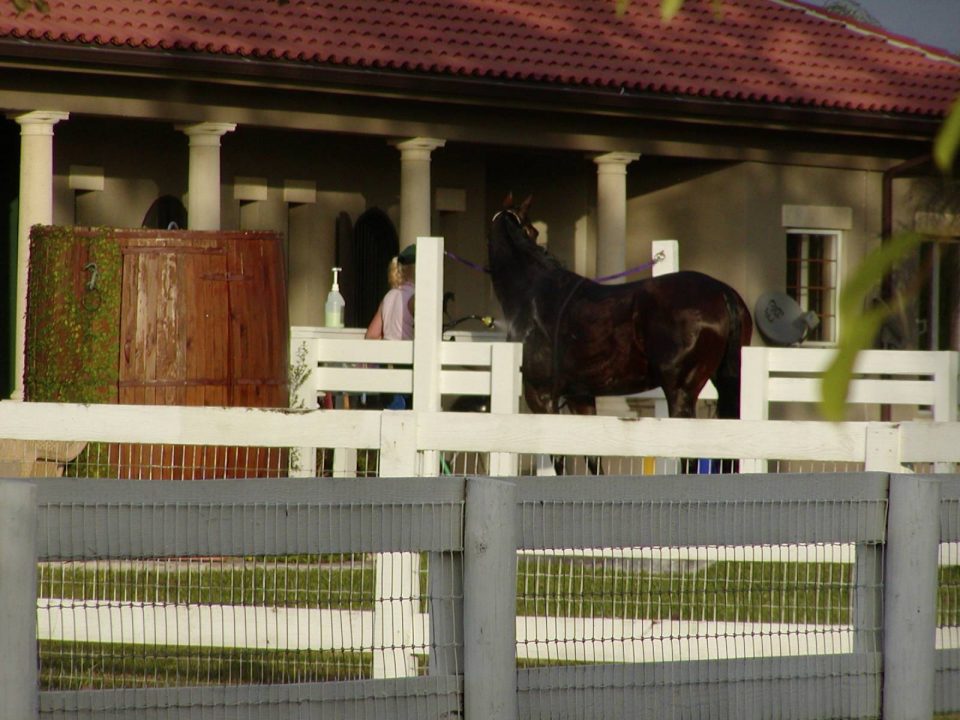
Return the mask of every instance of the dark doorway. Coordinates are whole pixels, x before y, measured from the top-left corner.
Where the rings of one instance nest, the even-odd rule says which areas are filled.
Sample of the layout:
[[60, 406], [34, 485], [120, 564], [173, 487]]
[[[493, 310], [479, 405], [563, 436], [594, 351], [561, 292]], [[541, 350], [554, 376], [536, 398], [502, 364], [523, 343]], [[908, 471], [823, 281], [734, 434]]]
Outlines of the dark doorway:
[[15, 334], [16, 330], [15, 319], [16, 311], [18, 250], [17, 243], [18, 219], [20, 138], [18, 125], [12, 121], [0, 118], [0, 268], [0, 294], [2, 309], [0, 313], [0, 399], [8, 398], [16, 385], [14, 374]]
[[384, 295], [389, 288], [387, 272], [390, 261], [399, 252], [399, 240], [395, 227], [386, 213], [378, 208], [371, 208], [361, 214], [354, 225], [353, 240], [356, 299], [354, 305], [357, 313], [353, 318], [352, 326], [365, 327], [374, 315]]
[[157, 198], [148, 210], [142, 222], [141, 226], [145, 228], [158, 229], [187, 229], [187, 212], [182, 202], [177, 198], [171, 195], [164, 195]]
[[918, 348], [925, 350], [960, 350], [960, 238], [942, 238], [937, 241], [925, 242], [921, 247], [921, 267], [929, 269], [929, 274], [921, 288], [919, 301]]

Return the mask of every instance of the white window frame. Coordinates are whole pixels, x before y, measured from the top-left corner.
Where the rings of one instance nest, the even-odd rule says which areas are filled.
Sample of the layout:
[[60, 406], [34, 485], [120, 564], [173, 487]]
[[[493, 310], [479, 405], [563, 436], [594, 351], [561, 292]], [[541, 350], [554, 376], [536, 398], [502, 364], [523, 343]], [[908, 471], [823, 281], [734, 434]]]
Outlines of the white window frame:
[[[838, 311], [842, 272], [841, 263], [844, 232], [838, 229], [816, 228], [786, 227], [784, 240], [788, 250], [790, 236], [798, 235], [807, 236], [821, 236], [834, 239], [832, 248], [825, 248], [825, 256], [828, 261], [823, 264], [825, 271], [832, 272], [832, 277], [824, 281], [824, 287], [833, 289], [821, 291], [831, 296], [825, 304], [829, 306], [829, 312], [820, 317], [824, 335], [821, 340], [808, 339], [804, 344], [812, 346], [836, 346], [840, 331], [840, 323]], [[811, 309], [808, 285], [808, 274], [810, 257], [808, 240], [805, 236], [801, 241], [800, 259], [801, 265], [800, 289], [797, 300], [804, 312]], [[785, 272], [785, 285], [789, 285], [789, 274], [790, 258], [787, 254]], [[785, 287], [786, 292], [790, 293], [790, 287]]]

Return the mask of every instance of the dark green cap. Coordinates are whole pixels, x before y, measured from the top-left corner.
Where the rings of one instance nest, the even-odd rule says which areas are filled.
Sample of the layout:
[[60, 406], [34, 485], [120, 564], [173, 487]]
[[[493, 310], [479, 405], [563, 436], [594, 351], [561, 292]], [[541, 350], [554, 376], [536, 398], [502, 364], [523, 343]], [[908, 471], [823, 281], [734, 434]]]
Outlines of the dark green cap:
[[416, 261], [416, 245], [412, 244], [404, 248], [398, 255], [398, 262], [403, 265], [414, 264]]

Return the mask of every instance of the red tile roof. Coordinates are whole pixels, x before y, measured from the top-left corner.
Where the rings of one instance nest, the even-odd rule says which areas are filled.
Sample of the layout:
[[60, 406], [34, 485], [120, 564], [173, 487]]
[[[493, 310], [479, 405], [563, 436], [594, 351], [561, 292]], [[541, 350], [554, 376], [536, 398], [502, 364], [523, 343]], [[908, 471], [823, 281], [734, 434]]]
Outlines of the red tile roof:
[[659, 16], [660, 0], [631, 0], [622, 16], [615, 12], [615, 0], [292, 0], [283, 4], [275, 0], [50, 0], [49, 16], [32, 9], [17, 16], [8, 0], [0, 0], [0, 38], [24, 39], [60, 45], [145, 50], [315, 66], [467, 78], [498, 82], [540, 84], [547, 87], [659, 95], [912, 116], [940, 116], [960, 94], [960, 59], [791, 0], [687, 0], [679, 16], [666, 24]]

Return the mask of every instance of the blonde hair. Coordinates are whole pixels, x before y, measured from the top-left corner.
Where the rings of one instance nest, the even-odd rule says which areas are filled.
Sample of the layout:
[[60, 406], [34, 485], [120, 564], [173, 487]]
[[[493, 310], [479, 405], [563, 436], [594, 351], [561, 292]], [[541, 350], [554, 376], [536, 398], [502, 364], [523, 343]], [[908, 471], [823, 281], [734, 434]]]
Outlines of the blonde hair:
[[391, 289], [399, 288], [405, 281], [413, 282], [415, 278], [415, 265], [411, 264], [404, 265], [399, 263], [399, 259], [395, 256], [391, 260], [388, 266], [387, 275], [388, 283]]
[[390, 289], [394, 289], [399, 288], [403, 281], [403, 274], [402, 269], [399, 263], [398, 257], [394, 256], [389, 263], [387, 271], [387, 278]]

